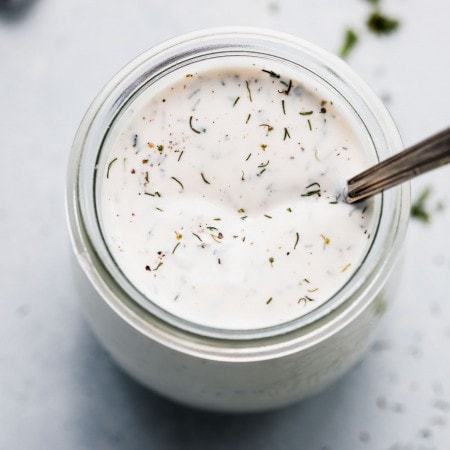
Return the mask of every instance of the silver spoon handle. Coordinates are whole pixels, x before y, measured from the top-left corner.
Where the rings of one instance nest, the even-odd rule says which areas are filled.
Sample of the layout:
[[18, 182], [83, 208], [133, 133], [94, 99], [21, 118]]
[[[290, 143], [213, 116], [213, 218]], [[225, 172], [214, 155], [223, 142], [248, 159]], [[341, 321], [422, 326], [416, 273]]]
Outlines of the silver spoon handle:
[[368, 198], [386, 189], [394, 186], [410, 179], [423, 173], [446, 164], [450, 162], [450, 127], [443, 131], [430, 137], [366, 170], [352, 178], [348, 181], [347, 203], [354, 203]]

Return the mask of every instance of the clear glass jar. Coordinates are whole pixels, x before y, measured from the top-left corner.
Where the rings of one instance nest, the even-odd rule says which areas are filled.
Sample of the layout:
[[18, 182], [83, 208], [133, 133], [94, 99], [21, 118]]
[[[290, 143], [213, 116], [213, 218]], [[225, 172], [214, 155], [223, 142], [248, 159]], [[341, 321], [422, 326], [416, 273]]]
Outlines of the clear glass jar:
[[80, 297], [89, 322], [100, 340], [120, 366], [142, 383], [171, 398], [190, 405], [222, 411], [253, 411], [282, 406], [318, 392], [335, 380], [357, 361], [369, 344], [389, 295], [388, 282], [405, 233], [409, 214], [409, 187], [405, 185], [389, 190], [376, 199], [379, 216], [378, 228], [369, 253], [351, 279], [333, 298], [299, 319], [272, 328], [234, 332], [229, 330], [209, 329], [182, 320], [161, 310], [146, 299], [132, 286], [115, 265], [102, 236], [96, 209], [96, 189], [95, 182], [101, 148], [108, 131], [120, 113], [145, 87], [178, 69], [187, 67], [195, 62], [220, 58], [222, 63], [229, 57], [248, 56], [285, 64], [307, 73], [336, 93], [354, 113], [374, 148], [373, 161], [385, 159], [402, 148], [400, 137], [390, 116], [380, 101], [344, 62], [314, 46], [292, 36], [267, 30], [226, 28], [209, 30], [182, 36], [164, 43], [141, 55], [124, 68], [103, 90], [88, 110], [75, 137], [69, 165], [67, 191], [68, 220], [73, 246], [80, 265], [99, 295], [88, 291]]

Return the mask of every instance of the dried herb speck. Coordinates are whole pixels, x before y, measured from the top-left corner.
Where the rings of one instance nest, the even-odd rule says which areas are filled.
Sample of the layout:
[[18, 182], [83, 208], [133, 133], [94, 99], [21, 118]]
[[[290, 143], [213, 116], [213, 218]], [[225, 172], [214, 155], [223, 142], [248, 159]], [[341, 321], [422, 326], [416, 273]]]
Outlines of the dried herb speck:
[[171, 179], [172, 179], [179, 184], [182, 189], [184, 189], [184, 185], [176, 178], [172, 176], [171, 175]]
[[264, 72], [268, 74], [272, 77], [274, 78], [278, 78], [279, 80], [280, 76], [280, 75], [271, 70], [268, 70], [262, 69], [262, 72]]
[[193, 116], [190, 116], [189, 123], [189, 125], [192, 131], [198, 134], [202, 133], [201, 132], [193, 127], [192, 123], [193, 119]]
[[300, 237], [299, 233], [297, 231], [296, 233], [296, 239], [293, 249], [295, 250], [298, 244]]
[[248, 92], [248, 96], [251, 103], [252, 101], [252, 94], [249, 86], [249, 82], [247, 80], [246, 82], [246, 87]]
[[117, 157], [115, 158], [108, 164], [106, 177], [109, 178], [109, 175], [111, 167], [113, 164], [113, 163], [117, 161]]
[[205, 177], [203, 173], [201, 173], [202, 180], [207, 184], [211, 184]]

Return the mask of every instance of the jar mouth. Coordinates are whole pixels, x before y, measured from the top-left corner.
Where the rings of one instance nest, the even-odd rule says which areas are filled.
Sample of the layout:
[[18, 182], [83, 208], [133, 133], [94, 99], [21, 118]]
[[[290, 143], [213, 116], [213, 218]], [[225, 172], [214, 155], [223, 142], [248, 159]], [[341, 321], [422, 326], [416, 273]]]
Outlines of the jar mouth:
[[68, 201], [69, 224], [73, 241], [79, 260], [96, 288], [112, 306], [119, 304], [137, 307], [146, 321], [158, 323], [195, 335], [231, 340], [245, 340], [272, 337], [303, 329], [327, 318], [334, 321], [338, 311], [343, 317], [351, 313], [352, 309], [369, 304], [384, 283], [405, 232], [408, 214], [408, 191], [405, 185], [390, 190], [377, 197], [374, 203], [378, 213], [378, 221], [371, 246], [358, 268], [342, 288], [321, 305], [304, 315], [278, 325], [255, 329], [222, 329], [205, 326], [181, 318], [156, 305], [133, 286], [115, 262], [103, 236], [97, 208], [96, 183], [101, 150], [109, 130], [125, 106], [129, 104], [148, 83], [157, 80], [171, 72], [201, 60], [241, 55], [281, 61], [307, 70], [338, 93], [361, 121], [374, 148], [376, 160], [384, 159], [402, 148], [398, 132], [386, 109], [366, 85], [341, 60], [310, 44], [297, 38], [273, 31], [243, 28], [228, 28], [207, 30], [182, 36], [160, 45], [138, 57], [122, 70], [104, 89], [88, 111], [75, 138], [69, 170]]

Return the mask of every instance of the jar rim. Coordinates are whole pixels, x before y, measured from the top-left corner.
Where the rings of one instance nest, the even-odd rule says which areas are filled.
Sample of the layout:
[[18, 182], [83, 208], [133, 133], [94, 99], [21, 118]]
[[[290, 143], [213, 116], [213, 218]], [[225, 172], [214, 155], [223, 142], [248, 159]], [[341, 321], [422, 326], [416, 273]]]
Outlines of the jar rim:
[[[319, 322], [328, 330], [338, 327], [369, 304], [361, 299], [363, 292], [368, 299], [374, 297], [379, 285], [383, 285], [389, 273], [406, 230], [409, 213], [409, 192], [407, 183], [382, 194], [379, 201], [381, 210], [377, 235], [369, 253], [353, 276], [334, 296], [308, 314], [276, 326], [253, 330], [219, 330], [188, 322], [159, 308], [153, 309], [144, 308], [141, 302], [136, 301], [133, 289], [123, 286], [111, 272], [113, 264], [107, 261], [107, 251], [99, 249], [99, 224], [92, 216], [95, 203], [93, 189], [89, 189], [89, 176], [95, 173], [98, 153], [106, 132], [112, 122], [106, 123], [105, 118], [124, 105], [140, 85], [152, 74], [176, 63], [178, 58], [187, 59], [197, 56], [239, 48], [248, 53], [255, 49], [276, 52], [285, 58], [303, 57], [308, 64], [314, 62], [316, 71], [320, 69], [320, 75], [337, 81], [356, 97], [352, 101], [359, 105], [358, 114], [364, 113], [367, 119], [362, 121], [383, 143], [383, 148], [375, 148], [383, 158], [402, 148], [400, 137], [393, 121], [385, 107], [367, 85], [339, 58], [297, 37], [276, 31], [254, 28], [229, 27], [207, 29], [182, 35], [154, 47], [136, 58], [123, 68], [104, 88], [88, 110], [75, 137], [69, 164], [67, 195], [67, 208], [70, 234], [79, 262], [103, 298], [125, 318], [146, 333], [150, 333], [155, 324], [177, 334], [238, 341], [260, 340], [308, 329]], [[367, 277], [355, 283], [355, 276], [364, 266]], [[86, 156], [89, 149], [93, 154], [97, 147], [97, 155]]]

